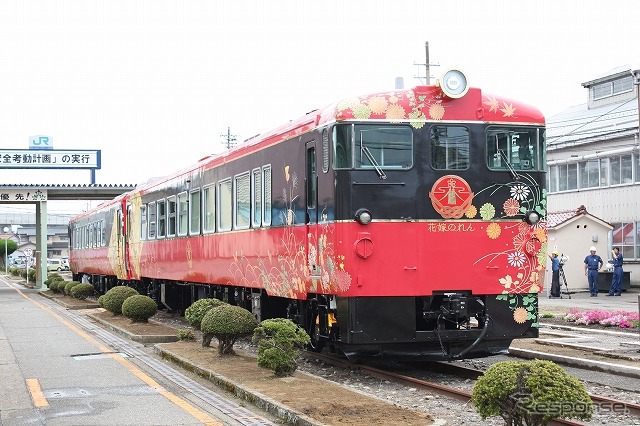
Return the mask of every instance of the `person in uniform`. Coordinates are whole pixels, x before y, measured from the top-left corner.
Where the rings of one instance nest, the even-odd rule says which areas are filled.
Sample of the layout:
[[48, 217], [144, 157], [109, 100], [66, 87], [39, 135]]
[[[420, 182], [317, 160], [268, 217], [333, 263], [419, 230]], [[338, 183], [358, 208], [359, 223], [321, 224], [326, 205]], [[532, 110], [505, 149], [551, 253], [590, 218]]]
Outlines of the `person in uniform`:
[[550, 298], [556, 298], [560, 297], [560, 285], [559, 280], [560, 264], [560, 260], [558, 256], [558, 251], [553, 251], [549, 256], [551, 262], [552, 278], [551, 287]]
[[623, 256], [620, 252], [619, 247], [614, 247], [612, 251], [612, 261], [614, 269], [613, 272], [611, 287], [607, 296], [621, 296], [622, 287], [623, 267], [622, 269], [623, 260]]
[[585, 276], [587, 276], [588, 280], [590, 295], [592, 297], [597, 297], [598, 293], [598, 281], [599, 271], [602, 267], [604, 263], [601, 257], [596, 254], [596, 249], [593, 245], [590, 249], [590, 254], [585, 257], [584, 264]]

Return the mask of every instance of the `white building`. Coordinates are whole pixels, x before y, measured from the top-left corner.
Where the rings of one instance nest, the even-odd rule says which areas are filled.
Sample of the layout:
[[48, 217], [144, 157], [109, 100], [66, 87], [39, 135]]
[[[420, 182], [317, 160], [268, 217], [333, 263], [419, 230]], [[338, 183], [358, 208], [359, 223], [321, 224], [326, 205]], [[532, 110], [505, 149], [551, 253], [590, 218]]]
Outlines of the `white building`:
[[[583, 232], [576, 236], [557, 230], [554, 235], [556, 245], [581, 246], [585, 257], [589, 252], [589, 246], [598, 245], [598, 254], [606, 261], [610, 256], [611, 247], [619, 246], [624, 257], [624, 271], [630, 271], [631, 286], [640, 286], [640, 203], [639, 98], [640, 68], [629, 66], [622, 66], [592, 80], [584, 83], [586, 103], [574, 106], [547, 119], [548, 213], [572, 211], [583, 205], [590, 214], [613, 226], [612, 230], [608, 232], [606, 241], [600, 241], [594, 233]], [[577, 260], [566, 267], [583, 268], [582, 261]]]

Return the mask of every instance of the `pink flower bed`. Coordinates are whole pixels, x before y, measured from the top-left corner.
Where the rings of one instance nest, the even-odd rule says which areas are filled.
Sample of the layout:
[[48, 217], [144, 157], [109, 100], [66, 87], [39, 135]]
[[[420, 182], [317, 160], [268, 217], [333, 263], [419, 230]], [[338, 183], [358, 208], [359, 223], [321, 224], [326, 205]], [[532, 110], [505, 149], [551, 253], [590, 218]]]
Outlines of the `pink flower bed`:
[[564, 318], [567, 321], [585, 325], [592, 324], [598, 324], [606, 326], [625, 328], [632, 328], [640, 326], [640, 317], [638, 313], [623, 311], [607, 311], [595, 310], [581, 311], [576, 308], [572, 308]]

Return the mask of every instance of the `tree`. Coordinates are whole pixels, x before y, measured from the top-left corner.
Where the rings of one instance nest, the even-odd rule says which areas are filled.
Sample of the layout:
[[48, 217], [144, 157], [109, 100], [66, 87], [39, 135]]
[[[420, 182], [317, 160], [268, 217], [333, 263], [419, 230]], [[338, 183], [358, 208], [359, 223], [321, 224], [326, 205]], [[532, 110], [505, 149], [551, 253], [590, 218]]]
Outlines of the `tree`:
[[281, 318], [263, 320], [255, 330], [252, 341], [258, 344], [258, 366], [273, 370], [277, 377], [291, 376], [297, 368], [297, 358], [301, 350], [310, 343], [310, 338], [306, 331], [299, 327], [289, 319]]
[[[4, 260], [4, 265], [7, 265], [7, 261], [8, 255], [12, 254], [13, 252], [17, 250], [18, 246], [16, 242], [10, 239], [5, 239], [7, 240], [0, 240], [0, 253], [2, 253], [2, 256]], [[6, 248], [6, 254], [5, 251], [5, 246]]]
[[258, 322], [251, 312], [241, 307], [226, 304], [222, 304], [207, 311], [201, 322], [201, 329], [203, 336], [202, 347], [208, 347], [213, 337], [217, 338], [218, 342], [218, 352], [220, 355], [225, 354], [233, 354], [233, 345], [238, 338], [251, 335], [258, 325]]
[[538, 426], [547, 425], [549, 421], [559, 418], [569, 419], [590, 420], [593, 412], [592, 402], [583, 384], [560, 367], [551, 361], [535, 360], [528, 362], [506, 361], [493, 364], [475, 384], [472, 393], [472, 402], [483, 420], [493, 416], [502, 416], [507, 426]]

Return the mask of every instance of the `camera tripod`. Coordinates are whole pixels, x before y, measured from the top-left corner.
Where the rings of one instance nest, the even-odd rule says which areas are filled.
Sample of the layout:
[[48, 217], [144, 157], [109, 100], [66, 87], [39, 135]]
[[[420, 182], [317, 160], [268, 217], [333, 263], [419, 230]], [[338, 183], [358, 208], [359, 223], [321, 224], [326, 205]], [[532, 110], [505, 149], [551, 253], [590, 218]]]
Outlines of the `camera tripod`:
[[560, 298], [562, 298], [562, 284], [564, 281], [564, 285], [566, 290], [565, 294], [567, 294], [569, 299], [571, 299], [571, 297], [563, 268], [563, 264], [561, 263], [560, 262], [559, 269], [559, 280], [560, 294]]

